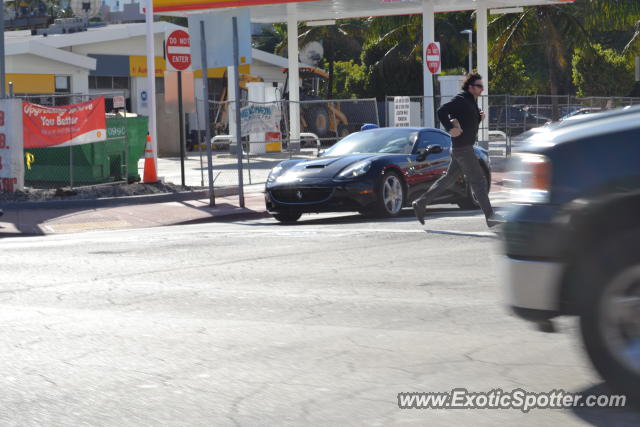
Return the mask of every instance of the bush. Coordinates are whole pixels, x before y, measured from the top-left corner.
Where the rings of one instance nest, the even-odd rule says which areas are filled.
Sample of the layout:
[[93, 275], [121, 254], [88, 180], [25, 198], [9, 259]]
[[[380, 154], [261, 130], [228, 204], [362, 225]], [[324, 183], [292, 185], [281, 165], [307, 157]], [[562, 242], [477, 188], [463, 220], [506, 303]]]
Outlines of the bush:
[[573, 82], [577, 89], [577, 96], [629, 96], [634, 86], [634, 65], [633, 58], [620, 54], [612, 49], [605, 49], [597, 43], [592, 49], [576, 49], [572, 61], [572, 70]]
[[333, 93], [335, 99], [347, 99], [364, 97], [364, 89], [366, 81], [366, 66], [357, 64], [352, 60], [349, 61], [337, 61], [334, 63], [333, 86], [334, 90]]
[[535, 93], [536, 89], [530, 77], [522, 60], [514, 55], [510, 55], [503, 60], [500, 65], [494, 62], [489, 63], [490, 81], [490, 94], [496, 94], [530, 95]]

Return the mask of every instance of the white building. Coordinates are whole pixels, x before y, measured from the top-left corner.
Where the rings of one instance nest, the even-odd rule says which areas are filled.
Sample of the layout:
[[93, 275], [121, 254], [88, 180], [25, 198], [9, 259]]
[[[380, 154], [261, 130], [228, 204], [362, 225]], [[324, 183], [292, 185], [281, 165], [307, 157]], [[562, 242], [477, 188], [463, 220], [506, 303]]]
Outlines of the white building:
[[[53, 102], [52, 94], [71, 94], [106, 95], [108, 110], [112, 104], [111, 97], [123, 94], [127, 101], [127, 110], [148, 116], [147, 93], [147, 78], [145, 24], [119, 24], [89, 29], [79, 33], [42, 36], [32, 36], [29, 31], [5, 32], [7, 85], [12, 82], [15, 95], [30, 95], [34, 102], [48, 104]], [[287, 66], [288, 59], [253, 49], [253, 64], [241, 66], [240, 72], [260, 78], [266, 82], [276, 82], [283, 85], [286, 77], [282, 70]], [[166, 34], [181, 27], [165, 22], [156, 22], [154, 26], [156, 63], [157, 90], [161, 105], [164, 83], [165, 61], [163, 57], [163, 45]], [[209, 69], [210, 89], [209, 99], [221, 100], [226, 82], [226, 68]], [[165, 137], [160, 139], [161, 152], [174, 153], [173, 144], [178, 145], [173, 138], [174, 129], [170, 128], [165, 132], [158, 132]], [[202, 87], [201, 74], [198, 70], [195, 74], [195, 90], [201, 99]], [[195, 129], [197, 122], [203, 129], [204, 115], [200, 121], [191, 116], [191, 128]], [[158, 115], [164, 115], [164, 107], [158, 107]]]

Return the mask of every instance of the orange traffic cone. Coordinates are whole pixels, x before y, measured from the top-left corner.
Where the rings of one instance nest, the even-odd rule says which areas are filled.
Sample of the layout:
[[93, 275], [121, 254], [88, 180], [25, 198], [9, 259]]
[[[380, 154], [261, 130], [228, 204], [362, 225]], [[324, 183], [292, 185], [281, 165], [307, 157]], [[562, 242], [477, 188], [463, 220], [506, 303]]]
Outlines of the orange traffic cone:
[[158, 182], [158, 179], [154, 160], [153, 156], [153, 152], [151, 144], [151, 135], [147, 135], [147, 141], [145, 151], [145, 157], [144, 172], [143, 183], [154, 183]]

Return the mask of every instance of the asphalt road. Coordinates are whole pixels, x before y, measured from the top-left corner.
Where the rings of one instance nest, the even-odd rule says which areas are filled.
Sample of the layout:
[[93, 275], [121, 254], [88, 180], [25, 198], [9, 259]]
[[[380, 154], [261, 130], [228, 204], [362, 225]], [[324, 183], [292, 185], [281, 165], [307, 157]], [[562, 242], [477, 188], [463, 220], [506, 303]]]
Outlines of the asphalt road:
[[562, 320], [559, 334], [542, 334], [509, 314], [504, 307], [494, 268], [500, 241], [486, 229], [480, 215], [451, 209], [434, 209], [423, 228], [408, 213], [399, 219], [375, 221], [352, 215], [309, 215], [297, 226], [283, 226], [270, 219], [241, 222], [0, 240], [0, 298], [2, 323], [0, 345], [0, 426], [227, 426], [284, 425], [363, 426], [419, 425], [441, 426], [640, 425], [640, 413], [629, 410], [594, 409], [556, 410], [399, 410], [397, 403], [398, 392], [442, 392], [461, 387], [476, 391], [524, 389], [539, 392], [557, 389], [585, 393], [605, 391], [582, 351], [574, 319]]

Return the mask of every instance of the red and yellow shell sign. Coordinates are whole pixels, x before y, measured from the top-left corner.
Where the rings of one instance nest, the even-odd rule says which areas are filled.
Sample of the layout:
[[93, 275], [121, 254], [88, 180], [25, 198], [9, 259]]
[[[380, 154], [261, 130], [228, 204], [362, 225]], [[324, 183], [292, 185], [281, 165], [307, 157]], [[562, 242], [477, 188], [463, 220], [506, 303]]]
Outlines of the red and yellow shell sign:
[[154, 12], [158, 13], [163, 12], [170, 12], [196, 10], [232, 7], [253, 6], [258, 6], [274, 4], [290, 3], [294, 3], [310, 1], [317, 1], [315, 0], [153, 0], [154, 8]]

